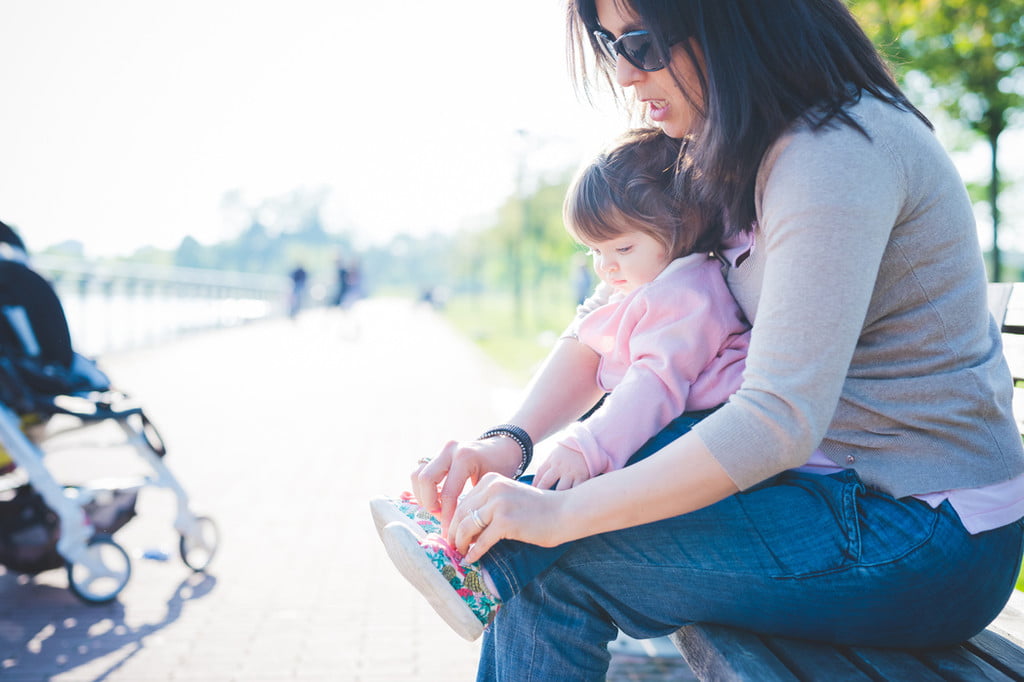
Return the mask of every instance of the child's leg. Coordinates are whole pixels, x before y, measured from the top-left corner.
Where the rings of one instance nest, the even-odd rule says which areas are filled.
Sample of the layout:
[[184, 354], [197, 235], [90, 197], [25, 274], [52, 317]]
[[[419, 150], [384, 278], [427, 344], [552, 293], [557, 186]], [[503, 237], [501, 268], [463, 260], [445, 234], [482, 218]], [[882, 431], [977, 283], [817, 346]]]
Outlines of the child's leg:
[[[565, 551], [565, 546], [541, 547], [513, 540], [502, 540], [489, 550], [479, 563], [501, 601], [506, 601], [516, 594], [530, 581], [557, 561]], [[694, 425], [717, 409], [687, 412], [673, 420], [661, 431], [646, 442], [628, 461], [626, 466], [641, 461], [691, 430]], [[520, 481], [530, 482], [533, 478], [525, 476]]]

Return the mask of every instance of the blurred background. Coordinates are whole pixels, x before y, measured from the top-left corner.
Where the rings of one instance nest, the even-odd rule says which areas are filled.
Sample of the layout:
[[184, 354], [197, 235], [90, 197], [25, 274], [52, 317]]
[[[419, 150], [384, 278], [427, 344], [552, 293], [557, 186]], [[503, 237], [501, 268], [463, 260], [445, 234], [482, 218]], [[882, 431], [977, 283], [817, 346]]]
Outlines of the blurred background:
[[[593, 284], [588, 265], [562, 228], [560, 210], [566, 183], [576, 168], [629, 124], [609, 96], [590, 104], [576, 97], [565, 67], [563, 3], [553, 0], [493, 4], [461, 0], [441, 2], [340, 3], [327, 0], [188, 0], [162, 4], [124, 0], [5, 0], [0, 11], [0, 219], [18, 230], [37, 266], [56, 281], [82, 352], [101, 353], [190, 328], [232, 324], [312, 306], [349, 305], [364, 296], [402, 296], [434, 306], [519, 376], [526, 376], [571, 315], [580, 292]], [[1024, 267], [1024, 34], [1019, 3], [1007, 1], [890, 2], [860, 0], [851, 5], [894, 64], [911, 97], [931, 117], [971, 191], [991, 279], [1018, 280]], [[103, 315], [137, 320], [132, 330], [111, 331]]]

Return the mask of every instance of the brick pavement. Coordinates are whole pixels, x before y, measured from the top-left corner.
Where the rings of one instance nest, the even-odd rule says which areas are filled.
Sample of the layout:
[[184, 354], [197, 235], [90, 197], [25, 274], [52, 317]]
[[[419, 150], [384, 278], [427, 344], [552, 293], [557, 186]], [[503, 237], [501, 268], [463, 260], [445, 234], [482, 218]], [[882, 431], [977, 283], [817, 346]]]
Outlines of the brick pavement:
[[[190, 337], [158, 348], [105, 358], [102, 364], [114, 379], [137, 397], [163, 433], [169, 449], [168, 463], [191, 495], [193, 509], [216, 518], [224, 538], [209, 575], [192, 574], [178, 559], [172, 500], [167, 492], [146, 488], [140, 498], [139, 515], [117, 537], [133, 556], [133, 576], [117, 603], [87, 607], [71, 596], [61, 569], [29, 579], [0, 571], [0, 678], [4, 681], [278, 681], [473, 680], [479, 643], [467, 643], [451, 633], [389, 564], [368, 517], [367, 498], [400, 489], [411, 461], [438, 448], [447, 437], [470, 437], [500, 417], [516, 387], [476, 350], [425, 309], [397, 300], [368, 300], [345, 317], [337, 310], [308, 312], [295, 321], [279, 320]], [[48, 461], [66, 483], [139, 471], [136, 460], [116, 447], [55, 452]], [[609, 680], [692, 680], [676, 656], [650, 657], [627, 645], [617, 650]], [[147, 555], [170, 555], [166, 561], [143, 558]]]

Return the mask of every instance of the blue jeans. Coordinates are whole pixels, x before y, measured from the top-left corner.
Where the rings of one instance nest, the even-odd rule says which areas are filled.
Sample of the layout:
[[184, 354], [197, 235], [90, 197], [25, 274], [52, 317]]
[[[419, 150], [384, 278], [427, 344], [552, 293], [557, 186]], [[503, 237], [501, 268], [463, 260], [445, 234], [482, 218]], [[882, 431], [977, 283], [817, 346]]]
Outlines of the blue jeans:
[[[503, 540], [494, 545], [479, 562], [488, 571], [503, 602], [509, 600], [528, 583], [552, 565], [571, 547], [571, 543], [548, 548], [512, 540]], [[709, 410], [686, 412], [671, 422], [661, 431], [649, 440], [627, 461], [626, 466], [646, 458], [689, 431], [701, 420], [714, 412], [715, 408]], [[532, 482], [532, 476], [525, 476], [520, 479], [524, 482]]]
[[913, 498], [898, 499], [865, 487], [852, 470], [827, 476], [787, 471], [755, 487], [687, 515], [581, 539], [568, 544], [559, 560], [503, 605], [485, 634], [477, 680], [603, 680], [610, 660], [607, 644], [619, 629], [636, 638], [663, 636], [693, 621], [737, 626], [758, 632], [853, 645], [911, 648], [941, 646], [959, 642], [979, 632], [998, 614], [1011, 593], [1021, 565], [1024, 525], [1021, 521], [977, 535], [968, 534], [948, 502], [935, 509]]

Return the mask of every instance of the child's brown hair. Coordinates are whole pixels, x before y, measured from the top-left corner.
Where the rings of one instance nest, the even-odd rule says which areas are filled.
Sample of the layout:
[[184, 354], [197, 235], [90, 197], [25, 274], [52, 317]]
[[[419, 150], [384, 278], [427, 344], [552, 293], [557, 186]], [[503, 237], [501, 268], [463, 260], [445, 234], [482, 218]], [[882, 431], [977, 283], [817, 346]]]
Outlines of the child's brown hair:
[[608, 149], [579, 171], [570, 186], [563, 207], [563, 219], [567, 230], [579, 242], [599, 242], [614, 238], [628, 231], [639, 231], [657, 239], [674, 259], [694, 251], [705, 230], [696, 210], [678, 197], [673, 183], [680, 157], [680, 140], [669, 137], [656, 128], [639, 128], [628, 131]]

